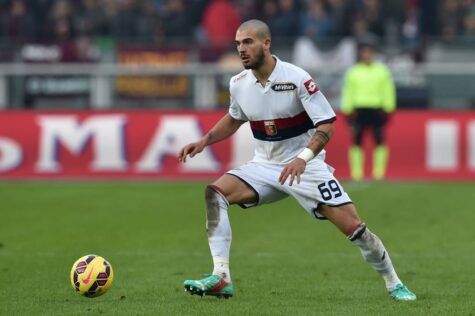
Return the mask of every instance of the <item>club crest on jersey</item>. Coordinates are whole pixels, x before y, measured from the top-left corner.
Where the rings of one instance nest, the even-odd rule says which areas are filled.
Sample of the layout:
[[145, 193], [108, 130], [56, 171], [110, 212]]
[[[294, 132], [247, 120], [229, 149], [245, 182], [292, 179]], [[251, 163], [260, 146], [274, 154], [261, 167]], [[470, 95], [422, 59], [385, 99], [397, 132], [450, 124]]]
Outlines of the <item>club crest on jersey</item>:
[[297, 86], [293, 83], [289, 82], [285, 83], [276, 83], [271, 86], [272, 90], [273, 90], [276, 92], [288, 92], [296, 90]]
[[264, 123], [265, 131], [268, 136], [273, 136], [277, 135], [277, 129], [274, 121], [264, 121]]
[[318, 87], [314, 82], [312, 78], [304, 83], [304, 85], [306, 89], [309, 94], [309, 95], [313, 95], [315, 93], [319, 91], [319, 89]]

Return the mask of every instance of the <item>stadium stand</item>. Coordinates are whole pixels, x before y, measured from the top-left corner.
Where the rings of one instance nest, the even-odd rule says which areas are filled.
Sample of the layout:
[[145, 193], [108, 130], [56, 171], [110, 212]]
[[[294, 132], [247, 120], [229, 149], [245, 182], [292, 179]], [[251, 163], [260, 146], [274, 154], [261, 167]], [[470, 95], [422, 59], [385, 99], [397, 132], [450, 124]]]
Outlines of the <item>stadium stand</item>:
[[[381, 58], [390, 65], [398, 87], [398, 103], [400, 108], [426, 107], [474, 108], [475, 98], [473, 89], [466, 89], [475, 82], [473, 67], [463, 67], [463, 74], [450, 74], [451, 70], [463, 63], [475, 63], [475, 0], [409, 0], [401, 1], [379, 0], [268, 0], [261, 1], [243, 0], [83, 0], [79, 1], [63, 0], [0, 0], [0, 90], [4, 92], [0, 100], [0, 107], [15, 108], [71, 107], [75, 108], [102, 107], [135, 107], [139, 99], [142, 107], [214, 107], [227, 105], [227, 80], [241, 67], [234, 57], [233, 36], [235, 28], [243, 20], [257, 18], [266, 21], [272, 29], [274, 50], [278, 56], [304, 67], [316, 77], [334, 105], [338, 108], [342, 74], [355, 60], [355, 46], [360, 41], [370, 39], [376, 42]], [[105, 67], [90, 67], [94, 72], [87, 72], [84, 63]], [[173, 74], [169, 68], [170, 64], [180, 69], [179, 74]], [[55, 75], [51, 75], [52, 64], [60, 68]], [[142, 77], [132, 83], [132, 79], [131, 74]]]

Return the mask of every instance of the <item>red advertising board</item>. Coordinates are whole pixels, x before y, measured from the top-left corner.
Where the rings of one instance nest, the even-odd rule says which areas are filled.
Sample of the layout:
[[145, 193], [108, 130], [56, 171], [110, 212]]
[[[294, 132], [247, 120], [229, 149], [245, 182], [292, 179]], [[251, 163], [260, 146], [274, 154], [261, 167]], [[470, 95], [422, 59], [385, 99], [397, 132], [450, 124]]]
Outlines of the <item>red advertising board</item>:
[[[130, 111], [50, 111], [0, 111], [0, 179], [86, 179], [90, 178], [103, 179], [199, 179], [216, 177], [227, 170], [252, 158], [253, 142], [249, 127], [245, 125], [231, 138], [209, 148], [184, 164], [177, 162], [176, 153], [184, 145], [199, 138], [214, 125], [225, 112], [220, 110], [207, 112], [134, 110]], [[387, 180], [475, 180], [475, 112], [399, 111], [391, 117], [387, 137], [390, 154]], [[327, 149], [327, 162], [336, 168], [336, 175], [342, 179], [347, 179], [349, 174], [347, 159], [347, 151], [350, 144], [350, 133], [344, 117], [340, 116], [335, 125], [336, 132]], [[370, 174], [371, 152], [371, 140], [368, 136], [365, 143], [367, 151], [366, 169]]]
[[[401, 110], [391, 116], [386, 133], [387, 144], [390, 152], [386, 179], [391, 180], [475, 180], [475, 111], [431, 111]], [[335, 125], [336, 132], [327, 149], [327, 161], [337, 168], [337, 174], [344, 178], [349, 177], [349, 167], [347, 161], [347, 152], [351, 142], [350, 131], [344, 117], [340, 116]], [[371, 174], [372, 152], [372, 138], [365, 134], [364, 144], [365, 152], [365, 173], [367, 177]]]

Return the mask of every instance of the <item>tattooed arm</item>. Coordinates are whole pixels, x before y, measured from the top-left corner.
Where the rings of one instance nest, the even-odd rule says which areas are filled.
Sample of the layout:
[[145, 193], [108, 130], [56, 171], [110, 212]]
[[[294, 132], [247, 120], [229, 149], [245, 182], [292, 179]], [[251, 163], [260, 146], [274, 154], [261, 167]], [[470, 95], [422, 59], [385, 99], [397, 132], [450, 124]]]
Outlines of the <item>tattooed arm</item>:
[[186, 162], [186, 158], [188, 155], [191, 157], [203, 151], [206, 146], [216, 143], [227, 138], [235, 133], [244, 122], [244, 121], [237, 120], [232, 117], [227, 113], [202, 139], [196, 142], [187, 145], [181, 149], [178, 155], [179, 161]]
[[307, 148], [311, 149], [315, 156], [319, 154], [330, 140], [334, 133], [334, 128], [332, 123], [327, 123], [329, 124], [323, 124], [317, 127], [317, 129], [314, 135], [311, 139], [307, 147]]
[[[305, 150], [311, 150], [309, 159], [319, 154], [330, 140], [334, 133], [334, 128], [332, 123], [326, 123], [318, 126], [314, 135], [311, 139]], [[300, 183], [300, 178], [301, 174], [305, 171], [307, 160], [297, 157], [292, 161], [284, 167], [279, 178], [279, 182], [283, 185], [289, 176], [290, 176], [289, 184], [291, 187], [296, 177], [298, 183]]]

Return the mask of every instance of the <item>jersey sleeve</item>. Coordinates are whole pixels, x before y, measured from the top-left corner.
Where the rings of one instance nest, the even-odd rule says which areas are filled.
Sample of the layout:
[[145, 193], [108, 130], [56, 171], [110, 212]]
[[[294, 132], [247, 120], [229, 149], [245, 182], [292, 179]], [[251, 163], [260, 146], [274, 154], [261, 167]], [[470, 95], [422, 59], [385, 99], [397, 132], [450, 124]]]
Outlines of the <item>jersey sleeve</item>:
[[230, 116], [237, 120], [244, 121], [248, 121], [248, 119], [244, 113], [243, 112], [241, 108], [232, 95], [231, 94], [230, 101], [229, 112]]
[[298, 91], [299, 97], [305, 110], [315, 126], [323, 124], [332, 122], [336, 120], [336, 115], [329, 103], [323, 94], [313, 80], [308, 74], [305, 74], [300, 82]]
[[229, 88], [230, 94], [230, 102], [229, 111], [228, 111], [231, 117], [237, 120], [244, 121], [248, 121], [247, 117], [242, 110], [242, 109], [233, 95], [235, 92], [232, 85], [232, 79], [231, 79]]

